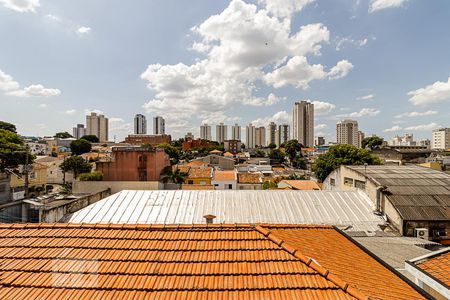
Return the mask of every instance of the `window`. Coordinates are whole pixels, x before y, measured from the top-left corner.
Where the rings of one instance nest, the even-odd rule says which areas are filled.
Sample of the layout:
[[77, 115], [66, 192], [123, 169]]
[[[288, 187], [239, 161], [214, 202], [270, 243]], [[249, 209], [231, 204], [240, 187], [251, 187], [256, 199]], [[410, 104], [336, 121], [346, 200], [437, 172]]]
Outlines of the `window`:
[[365, 187], [365, 183], [364, 181], [356, 180], [355, 179], [355, 184], [354, 182], [355, 187], [359, 189], [363, 189], [364, 191]]
[[188, 180], [188, 184], [193, 184], [193, 180]]
[[230, 189], [232, 189], [232, 184], [228, 184], [228, 189], [232, 190]]
[[344, 185], [351, 186], [353, 187], [353, 180], [352, 178], [344, 177]]
[[331, 186], [335, 186], [335, 179], [334, 178], [330, 178], [330, 184]]

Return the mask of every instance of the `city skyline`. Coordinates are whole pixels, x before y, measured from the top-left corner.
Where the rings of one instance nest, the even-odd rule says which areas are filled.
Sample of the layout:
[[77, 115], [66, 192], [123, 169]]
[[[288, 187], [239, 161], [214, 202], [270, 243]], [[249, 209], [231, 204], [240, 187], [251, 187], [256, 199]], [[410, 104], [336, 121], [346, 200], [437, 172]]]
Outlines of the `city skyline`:
[[[450, 23], [445, 13], [450, 7], [449, 1], [434, 1], [432, 5], [418, 1], [397, 1], [398, 5], [376, 6], [374, 1], [351, 1], [344, 3], [326, 3], [322, 1], [284, 1], [303, 5], [285, 5], [286, 10], [276, 10], [276, 1], [196, 1], [188, 3], [169, 1], [157, 5], [137, 0], [132, 6], [112, 0], [109, 8], [112, 16], [120, 16], [120, 27], [114, 18], [94, 18], [103, 8], [102, 4], [79, 1], [69, 4], [63, 1], [42, 1], [0, 3], [0, 35], [5, 42], [0, 50], [0, 119], [14, 123], [23, 135], [50, 135], [60, 131], [71, 132], [74, 125], [82, 123], [86, 114], [92, 111], [102, 113], [110, 120], [109, 136], [120, 140], [133, 131], [133, 116], [139, 112], [147, 117], [162, 116], [167, 122], [166, 132], [177, 138], [191, 132], [198, 137], [200, 124], [252, 124], [266, 127], [271, 121], [290, 124], [292, 103], [309, 99], [315, 103], [315, 136], [323, 136], [328, 140], [335, 140], [335, 122], [348, 118], [356, 119], [367, 136], [374, 134], [388, 138], [411, 132], [418, 139], [431, 138], [431, 131], [440, 127], [449, 127], [450, 63], [442, 49], [449, 49], [450, 39], [446, 33]], [[224, 18], [239, 12], [243, 16], [226, 23]], [[199, 84], [203, 79], [209, 88], [201, 95]], [[225, 85], [220, 83], [229, 76], [236, 78]], [[217, 36], [216, 24], [223, 28], [223, 35]], [[243, 40], [246, 35], [264, 38]], [[220, 53], [227, 53], [226, 61], [221, 59]], [[243, 35], [234, 32], [237, 25]], [[216, 68], [221, 70], [220, 75], [214, 75]]]

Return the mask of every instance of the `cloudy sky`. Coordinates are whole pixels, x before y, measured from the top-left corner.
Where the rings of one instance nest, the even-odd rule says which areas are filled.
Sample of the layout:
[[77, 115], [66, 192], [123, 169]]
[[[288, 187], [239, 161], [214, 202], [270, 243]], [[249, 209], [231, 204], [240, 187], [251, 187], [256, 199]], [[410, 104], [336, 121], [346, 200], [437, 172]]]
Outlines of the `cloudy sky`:
[[450, 0], [239, 0], [227, 1], [193, 0], [135, 1], [100, 0], [0, 0], [0, 119], [16, 124], [23, 135], [48, 135], [60, 131], [69, 131], [77, 123], [84, 123], [86, 111], [101, 111], [110, 118], [111, 137], [116, 135], [118, 141], [130, 132], [133, 116], [137, 113], [144, 113], [150, 118], [157, 114], [165, 117], [168, 132], [178, 138], [190, 130], [197, 136], [201, 122], [245, 125], [250, 122], [266, 126], [271, 120], [280, 123], [290, 122], [293, 102], [301, 100], [314, 101], [316, 110], [316, 135], [325, 135], [328, 140], [333, 140], [336, 121], [345, 118], [356, 118], [364, 132], [389, 138], [397, 134], [413, 133], [419, 138], [430, 138], [432, 129], [450, 124]]

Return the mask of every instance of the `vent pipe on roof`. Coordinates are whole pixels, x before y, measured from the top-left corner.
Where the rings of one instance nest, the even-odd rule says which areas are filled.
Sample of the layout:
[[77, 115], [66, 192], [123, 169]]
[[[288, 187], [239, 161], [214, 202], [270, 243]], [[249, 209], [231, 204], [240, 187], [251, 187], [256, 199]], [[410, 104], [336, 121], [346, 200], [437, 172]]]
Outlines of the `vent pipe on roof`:
[[212, 224], [214, 219], [216, 218], [216, 216], [209, 214], [202, 217], [204, 217], [206, 221], [206, 224]]

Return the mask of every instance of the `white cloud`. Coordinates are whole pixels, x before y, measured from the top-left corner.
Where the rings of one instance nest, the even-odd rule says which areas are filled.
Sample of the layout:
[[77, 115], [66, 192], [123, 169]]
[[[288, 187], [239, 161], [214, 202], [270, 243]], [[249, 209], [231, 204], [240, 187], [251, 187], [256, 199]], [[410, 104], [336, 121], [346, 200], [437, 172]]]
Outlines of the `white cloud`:
[[67, 110], [66, 109], [65, 114], [70, 115], [72, 115], [76, 113], [76, 110], [74, 109], [69, 109], [71, 110]]
[[332, 68], [331, 69], [329, 73], [327, 74], [331, 80], [338, 79], [347, 76], [350, 71], [354, 68], [353, 64], [351, 63], [347, 60], [341, 60]]
[[295, 12], [297, 12], [303, 9], [306, 5], [315, 1], [316, 0], [258, 0], [258, 2], [264, 5], [266, 9], [272, 14], [276, 16], [283, 17], [287, 17], [291, 16]]
[[429, 111], [421, 112], [406, 112], [395, 116], [395, 118], [410, 117], [414, 117], [425, 116], [434, 115], [438, 113], [437, 111], [427, 110]]
[[46, 17], [47, 18], [50, 20], [57, 22], [60, 22], [61, 20], [61, 18], [57, 16], [51, 14], [47, 14]]
[[371, 100], [376, 96], [373, 94], [369, 94], [367, 95], [362, 96], [355, 98], [358, 100]]
[[0, 4], [3, 4], [4, 7], [14, 10], [18, 12], [35, 12], [36, 8], [40, 6], [39, 0], [0, 0]]
[[288, 123], [288, 125], [291, 121], [292, 117], [288, 112], [284, 111], [279, 111], [272, 116], [263, 118], [259, 118], [250, 122], [255, 126], [262, 126], [266, 127], [271, 122], [273, 122], [280, 125], [283, 124]]
[[100, 110], [96, 109], [84, 109], [84, 114], [86, 115], [90, 115], [93, 111], [93, 113], [100, 114], [104, 115], [104, 112]]
[[442, 102], [440, 101], [450, 100], [450, 76], [447, 82], [442, 82], [438, 81], [434, 83], [423, 88], [418, 89], [410, 92], [407, 94], [412, 97], [408, 100], [414, 105], [419, 106], [424, 106], [433, 103]]
[[316, 124], [318, 125], [314, 126], [314, 129], [317, 130], [322, 130], [327, 128], [328, 126], [325, 124]]
[[77, 31], [78, 34], [83, 35], [87, 34], [91, 32], [91, 28], [89, 27], [82, 26], [78, 28]]
[[353, 117], [355, 118], [359, 117], [363, 117], [367, 116], [370, 117], [378, 115], [380, 112], [380, 110], [373, 108], [363, 108], [358, 112], [354, 112], [348, 115], [349, 117]]
[[0, 90], [3, 91], [9, 91], [19, 89], [19, 83], [15, 81], [14, 81], [13, 77], [5, 73], [1, 70], [0, 71]]
[[440, 127], [439, 125], [433, 122], [433, 123], [426, 124], [413, 126], [407, 127], [406, 126], [405, 130], [414, 131], [430, 131], [432, 130]]
[[410, 0], [371, 0], [369, 7], [369, 12], [372, 13], [376, 11], [388, 8], [396, 7], [400, 7], [404, 4]]
[[[195, 40], [190, 48], [200, 53], [193, 64], [180, 63], [171, 65], [150, 64], [140, 77], [147, 82], [148, 88], [154, 92], [154, 97], [143, 105], [146, 112], [172, 116], [174, 120], [191, 122], [193, 111], [196, 118], [203, 120], [207, 119], [211, 120], [217, 111], [222, 112], [219, 117], [226, 119], [226, 112], [240, 105], [271, 105], [281, 100], [274, 96], [267, 95], [255, 96], [256, 92], [269, 85], [277, 87], [292, 85], [305, 89], [312, 80], [326, 79], [326, 73], [321, 65], [308, 65], [306, 57], [310, 55], [319, 55], [322, 44], [329, 42], [329, 30], [322, 24], [310, 24], [302, 26], [296, 31], [291, 29], [291, 16], [282, 16], [290, 13], [284, 12], [274, 12], [274, 8], [261, 7], [239, 0], [232, 0], [221, 13], [211, 16], [203, 22], [191, 29]], [[293, 3], [294, 11], [300, 9], [298, 0], [284, 0], [283, 3]], [[277, 3], [273, 1], [261, 1], [260, 4]], [[302, 67], [293, 74], [292, 69]]]
[[[314, 104], [314, 113], [319, 116], [321, 115], [325, 115], [331, 112], [335, 107], [335, 105], [327, 102], [317, 101], [313, 101], [310, 103]], [[309, 101], [308, 99], [307, 101]]]
[[392, 128], [384, 129], [383, 132], [393, 132], [402, 130], [402, 127], [401, 127], [397, 125], [395, 126], [390, 127]]
[[49, 106], [47, 104], [43, 103], [38, 106], [41, 108], [46, 108]]
[[130, 123], [125, 122], [125, 120], [121, 118], [116, 117], [113, 117], [109, 118], [109, 126], [112, 133], [116, 133], [120, 135], [120, 136], [132, 133], [132, 124]]
[[33, 84], [21, 90], [15, 90], [5, 93], [10, 96], [21, 97], [47, 97], [58, 96], [62, 93], [59, 89], [49, 88], [45, 88], [43, 85], [39, 84]]
[[[369, 42], [369, 38], [358, 39], [354, 39], [350, 37], [344, 37], [342, 38], [338, 38], [336, 45], [336, 51], [340, 51], [345, 48], [350, 47], [355, 47], [359, 49], [365, 46]], [[373, 36], [372, 39], [375, 39]]]

